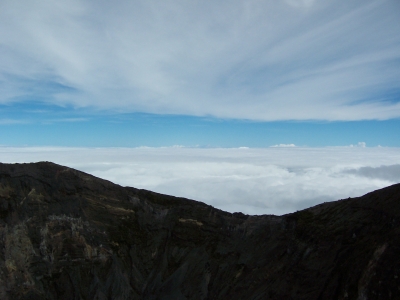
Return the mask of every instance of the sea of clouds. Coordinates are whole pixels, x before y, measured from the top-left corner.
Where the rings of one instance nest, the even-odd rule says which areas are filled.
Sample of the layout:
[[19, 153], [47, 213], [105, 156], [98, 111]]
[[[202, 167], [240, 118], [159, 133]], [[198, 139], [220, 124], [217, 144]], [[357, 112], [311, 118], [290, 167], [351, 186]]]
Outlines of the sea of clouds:
[[178, 147], [156, 148], [41, 148], [28, 147], [22, 148], [0, 147], [0, 154], [2, 163], [14, 163], [50, 161], [77, 169], [124, 186], [130, 186], [202, 201], [220, 209], [232, 212], [240, 211], [249, 214], [275, 214], [280, 215], [309, 207], [324, 202], [350, 197], [360, 196], [371, 191], [400, 182], [400, 149], [379, 147], [371, 148], [365, 147], [362, 143], [352, 147], [304, 148], [291, 145], [279, 145], [275, 147], [258, 149], [248, 148], [192, 148]]

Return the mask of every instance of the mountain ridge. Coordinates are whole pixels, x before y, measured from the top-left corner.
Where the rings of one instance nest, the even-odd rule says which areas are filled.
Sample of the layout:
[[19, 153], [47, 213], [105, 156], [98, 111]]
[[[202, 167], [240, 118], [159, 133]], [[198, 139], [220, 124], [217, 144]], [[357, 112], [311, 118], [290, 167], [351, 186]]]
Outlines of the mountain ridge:
[[225, 212], [201, 202], [118, 185], [83, 172], [48, 162], [25, 164], [0, 164], [0, 229], [2, 254], [0, 258], [0, 298], [6, 299], [273, 299], [399, 299], [400, 260], [397, 255], [400, 249], [400, 183], [362, 196], [325, 203], [283, 216], [266, 215], [254, 216]]

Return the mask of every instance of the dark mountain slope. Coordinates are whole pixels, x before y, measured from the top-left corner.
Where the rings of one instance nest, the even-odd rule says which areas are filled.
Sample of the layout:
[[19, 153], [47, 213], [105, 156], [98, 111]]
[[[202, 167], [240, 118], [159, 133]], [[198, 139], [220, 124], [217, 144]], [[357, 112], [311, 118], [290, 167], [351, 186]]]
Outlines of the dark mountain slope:
[[302, 211], [280, 217], [271, 215], [249, 216], [240, 213], [230, 214], [199, 202], [116, 185], [81, 172], [51, 163], [44, 162], [32, 164], [0, 164], [0, 299], [400, 299], [400, 185], [395, 185], [360, 197], [322, 204]]

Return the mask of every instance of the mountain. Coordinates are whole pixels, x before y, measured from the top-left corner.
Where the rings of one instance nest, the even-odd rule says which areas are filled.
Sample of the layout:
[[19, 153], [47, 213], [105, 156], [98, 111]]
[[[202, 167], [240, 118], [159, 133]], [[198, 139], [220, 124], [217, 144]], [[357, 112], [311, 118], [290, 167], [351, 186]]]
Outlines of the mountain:
[[0, 299], [7, 299], [361, 299], [400, 299], [400, 183], [359, 197], [321, 204], [311, 208], [282, 216], [267, 215], [255, 216], [225, 212], [200, 202], [117, 185], [73, 169], [47, 162], [27, 164], [0, 164]]

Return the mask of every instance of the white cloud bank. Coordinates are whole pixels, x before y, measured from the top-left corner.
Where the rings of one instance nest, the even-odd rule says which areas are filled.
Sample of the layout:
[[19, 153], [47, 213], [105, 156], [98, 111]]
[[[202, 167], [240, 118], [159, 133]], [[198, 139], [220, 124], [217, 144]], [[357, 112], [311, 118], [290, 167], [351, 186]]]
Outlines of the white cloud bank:
[[336, 120], [384, 119], [400, 117], [399, 91], [400, 79], [400, 4], [394, 0], [280, 0], [186, 1], [176, 0], [94, 1], [80, 0], [60, 1], [2, 0], [0, 6], [0, 103], [10, 103], [18, 101], [44, 101], [58, 105], [156, 113], [167, 113], [261, 120], [295, 120], [313, 119]]
[[296, 145], [294, 144], [279, 144], [271, 146], [272, 147], [285, 148], [292, 147], [296, 147]]
[[130, 186], [152, 190], [157, 192], [199, 200], [229, 212], [241, 211], [248, 214], [282, 214], [291, 212], [324, 202], [362, 195], [376, 189], [400, 182], [400, 148], [333, 147], [329, 148], [306, 148], [222, 149], [176, 148], [21, 148], [0, 147], [1, 161], [5, 163], [47, 161], [51, 161], [81, 170], [124, 186]]

